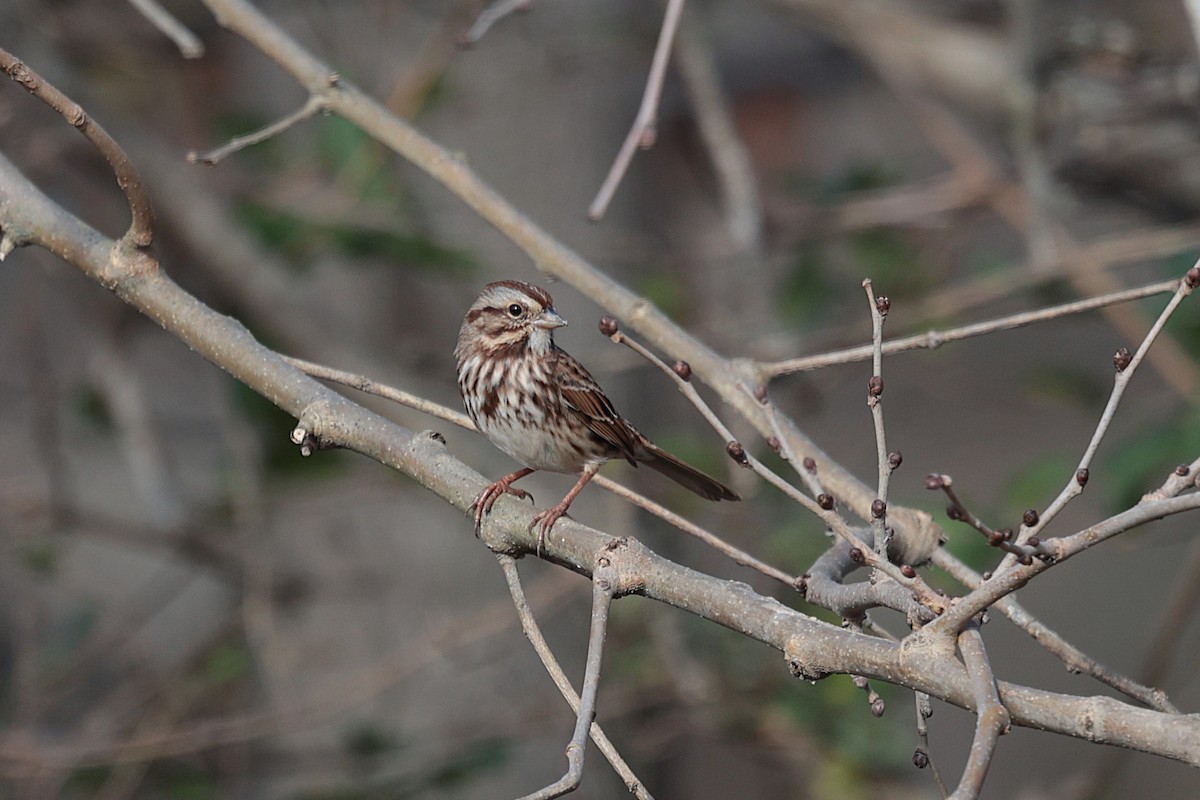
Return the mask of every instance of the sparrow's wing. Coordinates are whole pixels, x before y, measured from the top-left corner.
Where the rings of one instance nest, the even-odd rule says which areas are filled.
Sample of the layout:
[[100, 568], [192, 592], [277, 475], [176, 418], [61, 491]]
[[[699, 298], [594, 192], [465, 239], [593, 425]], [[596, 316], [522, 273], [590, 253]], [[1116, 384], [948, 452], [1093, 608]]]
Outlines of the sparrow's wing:
[[568, 411], [576, 413], [590, 430], [617, 449], [620, 455], [634, 465], [639, 443], [639, 435], [621, 418], [597, 382], [578, 361], [564, 351], [556, 347], [554, 351], [557, 361], [557, 367], [554, 371], [561, 396]]

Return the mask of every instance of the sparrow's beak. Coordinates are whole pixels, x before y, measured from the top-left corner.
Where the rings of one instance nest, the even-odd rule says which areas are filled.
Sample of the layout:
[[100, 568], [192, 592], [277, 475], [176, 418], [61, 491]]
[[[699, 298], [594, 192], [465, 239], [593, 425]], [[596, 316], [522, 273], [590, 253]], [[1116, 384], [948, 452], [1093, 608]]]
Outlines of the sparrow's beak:
[[560, 315], [552, 306], [545, 309], [534, 321], [534, 325], [540, 328], [550, 330], [568, 325], [567, 320]]

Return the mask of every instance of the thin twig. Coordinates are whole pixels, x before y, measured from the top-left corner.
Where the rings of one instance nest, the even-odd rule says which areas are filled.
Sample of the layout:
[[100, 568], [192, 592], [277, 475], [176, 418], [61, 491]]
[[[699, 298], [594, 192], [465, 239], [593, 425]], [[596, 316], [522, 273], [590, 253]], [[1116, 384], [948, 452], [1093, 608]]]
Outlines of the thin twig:
[[711, 161], [726, 225], [739, 254], [753, 256], [761, 254], [763, 242], [763, 209], [755, 174], [749, 153], [737, 130], [728, 100], [723, 94], [712, 48], [700, 30], [694, 14], [690, 14], [681, 23], [675, 52], [680, 78], [694, 110], [698, 131]]
[[327, 103], [324, 97], [312, 93], [299, 109], [254, 132], [232, 138], [229, 142], [222, 146], [204, 153], [189, 151], [186, 157], [189, 163], [211, 166], [215, 165], [225, 158], [245, 148], [259, 143], [282, 133], [299, 123], [308, 119], [326, 110]]
[[[1174, 312], [1200, 281], [1200, 261], [1197, 261], [1184, 278], [1177, 281], [1175, 293], [1144, 337], [1136, 352], [1131, 356], [1119, 356], [1112, 392], [1090, 440], [1073, 474], [1058, 496], [1040, 516], [1034, 525], [1021, 527], [1018, 544], [1023, 544], [1036, 535], [1072, 500], [1080, 494], [1088, 481], [1091, 462], [1109, 428], [1126, 389], [1156, 338]], [[999, 569], [1011, 567], [1016, 559], [1009, 555]]]
[[1200, 457], [1189, 464], [1181, 464], [1176, 467], [1160, 487], [1148, 493], [1141, 498], [1140, 502], [1176, 496], [1184, 490], [1197, 487], [1196, 479], [1200, 468]]
[[962, 631], [958, 638], [958, 645], [973, 686], [977, 724], [967, 763], [959, 784], [949, 800], [974, 800], [978, 797], [992, 761], [999, 737], [1008, 731], [1010, 721], [1009, 714], [1001, 702], [995, 678], [983, 644], [978, 622], [973, 622]]
[[284, 361], [312, 377], [340, 384], [363, 392], [381, 397], [449, 422], [469, 430], [476, 430], [474, 424], [466, 414], [363, 376], [290, 356], [280, 355]]
[[61, 115], [99, 150], [113, 171], [118, 184], [124, 193], [131, 212], [131, 224], [122, 239], [138, 248], [147, 248], [153, 241], [153, 210], [137, 170], [125, 152], [107, 132], [80, 106], [6, 50], [0, 47], [0, 69], [36, 97]]
[[[931, 331], [883, 343], [883, 354], [892, 354], [917, 349], [936, 349], [944, 344], [986, 334], [1023, 327], [1032, 324], [1172, 291], [1178, 289], [1178, 279], [1171, 279], [1136, 288], [1114, 292], [1097, 297], [1021, 313], [941, 331]], [[756, 370], [766, 377], [772, 377], [865, 360], [872, 357], [873, 351], [870, 344], [829, 353], [774, 362], [756, 363]]]
[[175, 44], [184, 58], [191, 59], [203, 57], [205, 51], [204, 46], [200, 39], [155, 0], [129, 0], [130, 4], [158, 29], [163, 34]]
[[939, 790], [940, 796], [944, 798], [948, 795], [948, 790], [937, 767], [931, 751], [928, 735], [928, 719], [932, 714], [932, 708], [929, 695], [922, 692], [914, 692], [916, 719], [916, 729], [918, 737], [918, 746], [914, 753], [913, 759], [914, 765], [921, 769], [928, 767]]
[[973, 514], [960, 499], [954, 489], [951, 476], [944, 474], [930, 474], [926, 479], [926, 488], [932, 490], [941, 489], [952, 504], [947, 509], [947, 514], [954, 520], [963, 522], [983, 535], [990, 545], [1015, 556], [1023, 563], [1028, 563], [1037, 553], [1035, 548], [1027, 544], [1018, 544], [1013, 539], [1013, 530], [1007, 529], [997, 531]]
[[520, 800], [549, 800], [574, 791], [581, 782], [589, 731], [594, 724], [601, 663], [610, 607], [614, 596], [612, 585], [602, 575], [606, 568], [599, 565], [593, 577], [593, 598], [588, 649], [583, 682], [578, 704], [576, 725], [566, 751], [568, 762], [567, 772], [556, 782], [524, 797]]
[[528, 10], [532, 4], [532, 0], [495, 0], [481, 11], [474, 22], [467, 31], [463, 33], [459, 39], [460, 46], [468, 46], [476, 44], [494, 24], [514, 12]]
[[872, 504], [871, 522], [874, 533], [874, 548], [879, 557], [886, 560], [891, 537], [888, 531], [886, 515], [890, 478], [892, 469], [887, 448], [882, 402], [884, 386], [882, 374], [882, 334], [884, 322], [890, 303], [887, 297], [875, 297], [871, 281], [868, 277], [861, 283], [867, 297], [872, 325], [872, 375], [868, 382], [868, 393], [867, 404], [871, 412], [876, 445], [878, 482], [876, 500]]
[[[868, 678], [860, 675], [851, 675], [853, 686], [865, 692], [871, 714], [877, 718], [882, 717], [886, 710], [886, 704], [882, 697], [872, 687]], [[862, 623], [852, 620], [847, 620], [844, 624], [851, 630], [862, 632], [863, 628]]]
[[815, 461], [811, 459], [800, 459], [791, 446], [790, 438], [786, 436], [781, 423], [778, 408], [771, 402], [768, 407], [773, 439], [769, 439], [769, 444], [778, 446], [778, 454], [790, 465], [806, 486], [811, 496], [816, 497], [825, 492], [820, 473]]
[[674, 36], [678, 27], [685, 0], [668, 0], [663, 22], [651, 65], [641, 104], [632, 126], [604, 182], [588, 210], [588, 218], [594, 221], [602, 219], [637, 149], [647, 149], [653, 145], [656, 136], [657, 112]]
[[799, 584], [800, 576], [790, 574], [762, 561], [749, 553], [727, 542], [717, 535], [624, 486], [597, 474], [593, 481], [609, 491], [658, 517], [683, 532], [700, 540], [710, 547], [725, 555], [739, 565], [753, 569], [794, 589]]
[[680, 361], [675, 368], [669, 366], [650, 350], [618, 329], [607, 337], [615, 343], [625, 345], [669, 377], [680, 391], [704, 417], [709, 424], [728, 444], [736, 439], [730, 430], [719, 418], [684, 375], [690, 375], [690, 366]]
[[[573, 712], [579, 713], [580, 699], [562, 669], [545, 639], [528, 603], [519, 576], [515, 560], [512, 556], [502, 553], [496, 555], [503, 571], [523, 632], [531, 643], [540, 660]], [[598, 723], [592, 722], [590, 729], [591, 738], [621, 778], [631, 793], [640, 800], [653, 800], [652, 796], [621, 756]]]

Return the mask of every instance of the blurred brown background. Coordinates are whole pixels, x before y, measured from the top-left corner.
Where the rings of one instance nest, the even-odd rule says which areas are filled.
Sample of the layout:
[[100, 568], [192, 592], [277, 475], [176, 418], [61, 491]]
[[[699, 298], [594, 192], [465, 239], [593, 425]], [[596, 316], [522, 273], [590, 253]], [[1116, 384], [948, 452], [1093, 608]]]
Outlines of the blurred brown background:
[[[266, 2], [260, 7], [345, 76], [465, 159], [496, 189], [562, 241], [655, 303], [720, 352], [774, 360], [868, 341], [870, 326], [859, 283], [865, 276], [893, 300], [889, 336], [960, 324], [1181, 274], [1194, 261], [1200, 184], [1195, 37], [1185, 6], [1177, 2], [692, 2], [679, 47], [711, 66], [750, 168], [737, 174], [761, 204], [726, 208], [694, 87], [671, 68], [655, 148], [639, 153], [601, 224], [584, 215], [638, 106], [663, 11], [659, 3], [534, 0], [531, 11], [503, 19], [469, 51], [454, 47], [479, 5], [447, 2]], [[449, 506], [370, 461], [337, 452], [303, 460], [286, 438], [294, 423], [104, 291], [40, 251], [18, 250], [0, 267], [0, 797], [497, 798], [529, 792], [559, 775], [572, 718], [519, 632], [496, 562]], [[365, 374], [457, 408], [451, 351], [462, 313], [484, 282], [510, 276], [545, 283], [520, 252], [441, 188], [337, 118], [319, 117], [209, 168], [187, 164], [188, 150], [206, 151], [300, 107], [304, 91], [192, 1], [166, 4], [205, 44], [204, 57], [188, 61], [127, 3], [8, 0], [0, 10], [0, 42], [81, 104], [131, 153], [156, 203], [159, 256], [177, 281], [281, 351]], [[912, 696], [881, 686], [889, 711], [880, 721], [844, 675], [811, 686], [791, 679], [777, 653], [636, 597], [616, 604], [598, 718], [657, 798], [925, 798], [937, 795], [928, 774], [913, 769]], [[1154, 300], [887, 360], [889, 444], [905, 453], [892, 498], [943, 514], [921, 477], [946, 471], [975, 512], [1002, 527], [1049, 501], [1068, 478], [1108, 395], [1115, 348], [1135, 345], [1163, 302]], [[1197, 708], [1198, 627], [1190, 615], [1162, 621], [1194, 554], [1195, 522], [1185, 518], [1157, 523], [1062, 566], [1020, 593], [1026, 606], [1092, 656], [1137, 678], [1151, 668], [1182, 710]], [[716, 438], [659, 375], [594, 332], [601, 311], [563, 284], [546, 284], [571, 324], [558, 339], [602, 380], [619, 409], [664, 446], [737, 483], [748, 503], [710, 508], [641, 471], [615, 466], [607, 471], [787, 570], [800, 574], [825, 545], [819, 525], [726, 461]], [[1062, 534], [1123, 508], [1196, 453], [1197, 314], [1189, 303], [1131, 389], [1084, 496], [1055, 523]], [[1200, 777], [1183, 765], [1017, 728], [1002, 740], [984, 797], [1197, 797]], [[111, 236], [124, 229], [127, 210], [107, 168], [76, 132], [11, 83], [0, 87], [0, 148], [52, 197]], [[771, 395], [837, 459], [872, 481], [874, 453], [862, 363], [778, 380]], [[576, 518], [819, 614], [797, 598], [594, 489], [574, 506]], [[521, 564], [534, 609], [572, 677], [582, 674], [589, 590], [585, 580], [528, 559]], [[999, 676], [1062, 692], [1100, 694], [1104, 687], [1072, 675], [1001, 618], [985, 629]], [[406, 409], [359, 398], [410, 427], [443, 430], [454, 452], [493, 477], [513, 466], [483, 439]], [[931, 722], [935, 759], [949, 780], [960, 771], [973, 718], [941, 704]], [[593, 749], [578, 798], [628, 796]], [[997, 559], [968, 529], [951, 527], [951, 548], [982, 570]], [[543, 503], [566, 491], [568, 478], [536, 475], [528, 486]], [[1164, 660], [1150, 646], [1162, 635], [1174, 645]]]

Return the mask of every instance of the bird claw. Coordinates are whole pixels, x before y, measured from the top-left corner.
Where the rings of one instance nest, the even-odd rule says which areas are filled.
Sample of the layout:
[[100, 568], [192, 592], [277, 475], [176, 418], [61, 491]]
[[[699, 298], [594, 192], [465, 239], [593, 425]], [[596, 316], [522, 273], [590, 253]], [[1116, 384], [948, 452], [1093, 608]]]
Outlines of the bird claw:
[[503, 479], [487, 486], [476, 496], [468, 510], [473, 513], [474, 523], [474, 533], [476, 538], [480, 538], [482, 525], [484, 517], [490, 514], [492, 508], [501, 495], [506, 493], [511, 494], [519, 499], [534, 502], [533, 496], [529, 492], [511, 485]]
[[533, 517], [528, 528], [531, 533], [537, 528], [537, 538], [536, 555], [540, 558], [546, 539], [555, 523], [562, 517], [572, 518], [566, 512], [570, 504], [560, 504], [540, 512]]

